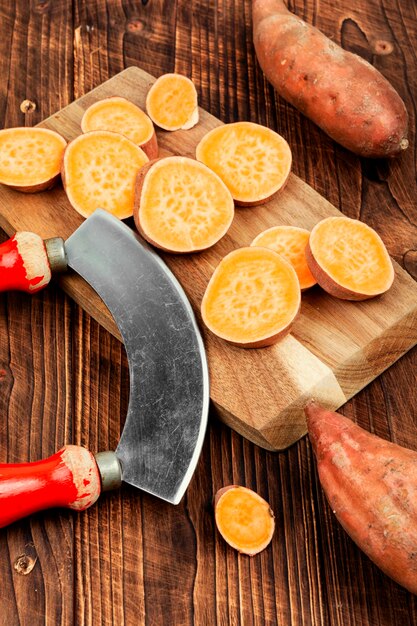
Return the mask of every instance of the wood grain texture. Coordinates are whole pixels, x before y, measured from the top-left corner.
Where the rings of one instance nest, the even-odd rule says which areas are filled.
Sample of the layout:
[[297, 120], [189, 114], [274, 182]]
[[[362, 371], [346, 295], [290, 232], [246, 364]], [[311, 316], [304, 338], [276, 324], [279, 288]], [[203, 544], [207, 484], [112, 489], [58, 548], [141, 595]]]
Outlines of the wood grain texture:
[[[285, 449], [306, 433], [303, 405], [312, 396], [329, 408], [338, 408], [390, 365], [417, 342], [417, 283], [395, 263], [396, 277], [392, 288], [384, 295], [362, 303], [344, 301], [328, 296], [317, 286], [303, 295], [301, 312], [289, 337], [266, 349], [245, 351], [216, 338], [201, 325], [209, 361], [211, 398], [217, 410], [227, 424], [254, 442], [268, 449]], [[286, 224], [311, 228], [323, 217], [340, 214], [337, 209], [292, 173], [284, 190], [263, 206], [237, 209], [231, 228], [221, 241], [207, 251], [189, 255], [164, 254], [163, 258], [182, 284], [199, 320], [202, 297], [212, 273], [224, 255], [240, 246], [249, 245], [256, 235], [273, 225]], [[31, 230], [45, 238], [56, 236], [67, 238], [83, 220], [73, 209], [59, 184], [54, 190], [28, 196], [3, 187], [0, 191], [0, 223], [8, 232]], [[69, 142], [79, 135], [82, 115], [90, 105], [104, 98], [121, 95], [144, 109], [146, 96], [154, 78], [137, 67], [129, 67], [40, 124], [58, 132]], [[196, 146], [205, 133], [222, 122], [200, 108], [199, 123], [190, 130], [173, 132], [157, 131], [160, 154], [179, 154], [195, 158]], [[108, 330], [119, 337], [113, 318], [93, 289], [77, 276], [69, 274], [60, 279], [60, 284], [69, 295]]]
[[[334, 519], [318, 483], [312, 451], [306, 438], [280, 454], [264, 451], [221, 424], [214, 410], [201, 458], [184, 501], [175, 509], [128, 488], [107, 496], [81, 515], [53, 510], [0, 531], [0, 622], [1, 626], [40, 625], [145, 625], [368, 626], [417, 625], [417, 599], [384, 576], [355, 546]], [[417, 17], [413, 3], [377, 0], [332, 3], [291, 0], [290, 8], [349, 49], [357, 51], [383, 71], [405, 99], [410, 116], [411, 148], [399, 162], [366, 162], [340, 148], [274, 94], [255, 63], [250, 32], [250, 2], [246, 0], [149, 0], [144, 4], [132, 0], [18, 1], [11, 3], [0, 0], [0, 120], [4, 126], [36, 124], [124, 68], [135, 64], [156, 75], [175, 69], [193, 76], [202, 106], [226, 123], [246, 118], [267, 124], [288, 138], [294, 155], [294, 172], [347, 215], [362, 218], [380, 231], [395, 259], [417, 279], [416, 178], [414, 152]], [[0, 460], [27, 460], [50, 454], [65, 441], [89, 446], [92, 450], [117, 440], [128, 402], [128, 370], [122, 345], [55, 287], [35, 296], [13, 294], [0, 296]], [[417, 449], [417, 351], [413, 349], [345, 406], [343, 412], [364, 427], [399, 444]], [[212, 493], [231, 481], [253, 488], [270, 501], [277, 518], [277, 531], [269, 548], [253, 560], [238, 555], [221, 540], [213, 526]], [[36, 111], [24, 115], [18, 108], [25, 97], [37, 102]], [[392, 53], [381, 55], [378, 40], [392, 44]]]

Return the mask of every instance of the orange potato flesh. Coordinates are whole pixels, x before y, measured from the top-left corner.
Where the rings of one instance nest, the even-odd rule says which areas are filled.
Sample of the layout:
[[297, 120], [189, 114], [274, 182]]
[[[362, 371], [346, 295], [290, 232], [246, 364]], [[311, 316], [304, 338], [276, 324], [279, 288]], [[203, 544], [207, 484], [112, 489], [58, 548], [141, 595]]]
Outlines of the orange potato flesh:
[[302, 291], [316, 284], [316, 280], [309, 269], [305, 253], [310, 234], [308, 230], [298, 227], [282, 225], [271, 228], [259, 234], [252, 242], [251, 246], [261, 246], [269, 248], [275, 251], [289, 261], [296, 271]]
[[311, 232], [307, 253], [307, 259], [311, 270], [320, 285], [331, 294], [344, 299], [361, 300], [381, 294], [388, 290], [392, 284], [394, 277], [393, 265], [385, 246], [378, 234], [371, 228], [362, 222], [345, 217], [329, 217], [318, 223]]
[[219, 490], [215, 498], [215, 519], [218, 530], [229, 545], [242, 553], [252, 556], [263, 550], [271, 541], [275, 528], [274, 515], [268, 503], [255, 492], [247, 488], [236, 485], [232, 485]]
[[270, 249], [258, 247], [245, 247], [233, 251], [223, 258], [211, 278], [203, 298], [201, 308], [203, 321], [214, 334], [240, 347], [255, 348], [270, 345], [289, 332], [291, 325], [300, 310], [301, 294], [298, 278], [292, 266], [278, 254]]
[[0, 183], [25, 191], [39, 191], [51, 185], [59, 175], [66, 143], [65, 139], [57, 133], [48, 129], [18, 127], [0, 130]]
[[150, 165], [142, 180], [141, 173], [138, 177], [138, 187], [136, 195], [135, 222], [140, 233], [152, 244], [167, 251], [183, 253], [206, 249], [218, 241], [227, 231], [234, 217], [234, 203], [229, 191], [219, 177], [204, 165], [193, 159], [185, 157], [168, 157], [159, 160]]
[[71, 204], [83, 217], [87, 217], [98, 208], [102, 208], [119, 218], [124, 219], [133, 215], [135, 181], [138, 170], [148, 161], [148, 157], [138, 146], [122, 135], [107, 131], [92, 131], [74, 139], [68, 146], [65, 152], [63, 166], [63, 177], [66, 193]]
[[111, 97], [96, 102], [89, 107], [85, 112], [81, 121], [81, 126], [83, 133], [96, 130], [105, 130], [120, 133], [142, 148], [150, 159], [156, 158], [158, 151], [155, 132], [151, 119], [137, 106], [123, 97]]
[[201, 140], [196, 149], [196, 158], [204, 163], [219, 175], [229, 188], [236, 203], [244, 206], [260, 204], [267, 201], [284, 186], [290, 172], [292, 159], [291, 151], [285, 139], [273, 131], [266, 127], [249, 122], [238, 122], [218, 127], [207, 133]]
[[192, 81], [188, 78], [180, 74], [171, 73], [160, 76], [151, 87], [146, 98], [146, 109], [149, 116], [156, 125], [163, 129], [171, 131], [190, 128], [198, 122], [198, 110], [197, 91]]

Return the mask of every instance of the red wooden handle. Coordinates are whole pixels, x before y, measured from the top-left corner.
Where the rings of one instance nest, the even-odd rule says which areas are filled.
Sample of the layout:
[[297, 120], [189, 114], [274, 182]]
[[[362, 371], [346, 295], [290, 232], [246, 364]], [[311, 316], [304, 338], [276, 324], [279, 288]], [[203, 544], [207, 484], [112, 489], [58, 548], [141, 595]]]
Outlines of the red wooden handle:
[[0, 291], [17, 290], [24, 291], [32, 293], [38, 291], [47, 285], [51, 278], [51, 270], [44, 242], [41, 237], [33, 233], [25, 232], [18, 232], [10, 239], [0, 245]]
[[101, 492], [100, 475], [96, 462], [92, 453], [82, 447], [69, 445], [63, 448], [55, 454], [48, 458], [37, 462], [16, 464], [0, 464], [0, 527], [5, 526], [21, 518], [41, 510], [54, 507], [63, 507], [79, 510], [83, 510], [94, 504]]

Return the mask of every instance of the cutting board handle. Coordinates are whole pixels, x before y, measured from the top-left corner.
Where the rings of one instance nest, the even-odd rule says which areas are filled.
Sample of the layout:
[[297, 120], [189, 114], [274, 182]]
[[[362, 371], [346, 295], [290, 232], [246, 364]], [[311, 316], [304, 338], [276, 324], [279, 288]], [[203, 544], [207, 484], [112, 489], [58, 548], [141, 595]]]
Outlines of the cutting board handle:
[[14, 236], [0, 245], [0, 291], [18, 290], [33, 293], [45, 287], [51, 279], [52, 270], [63, 271], [66, 267], [66, 262], [64, 244], [63, 240], [59, 238], [54, 238], [44, 241], [36, 233], [24, 232], [17, 232]]
[[81, 446], [67, 445], [49, 458], [37, 462], [13, 464], [0, 464], [0, 527], [3, 527], [19, 519], [41, 510], [54, 507], [64, 507], [81, 511], [92, 505], [100, 495], [101, 489], [100, 473], [93, 454]]

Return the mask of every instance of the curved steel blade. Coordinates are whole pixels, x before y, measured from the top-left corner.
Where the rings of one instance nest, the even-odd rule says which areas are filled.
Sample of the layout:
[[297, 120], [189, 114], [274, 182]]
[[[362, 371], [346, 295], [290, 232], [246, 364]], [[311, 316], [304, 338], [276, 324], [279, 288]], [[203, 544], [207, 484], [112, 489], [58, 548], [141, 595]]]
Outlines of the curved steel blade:
[[192, 476], [201, 450], [207, 421], [209, 398], [208, 370], [204, 347], [192, 309], [180, 284], [158, 255], [126, 225], [105, 211], [98, 209], [69, 238], [65, 244], [69, 266], [82, 276], [96, 291], [110, 310], [122, 336], [129, 361], [130, 385], [129, 405], [125, 425], [115, 453], [121, 462], [123, 480], [172, 503], [178, 503], [185, 491]]

